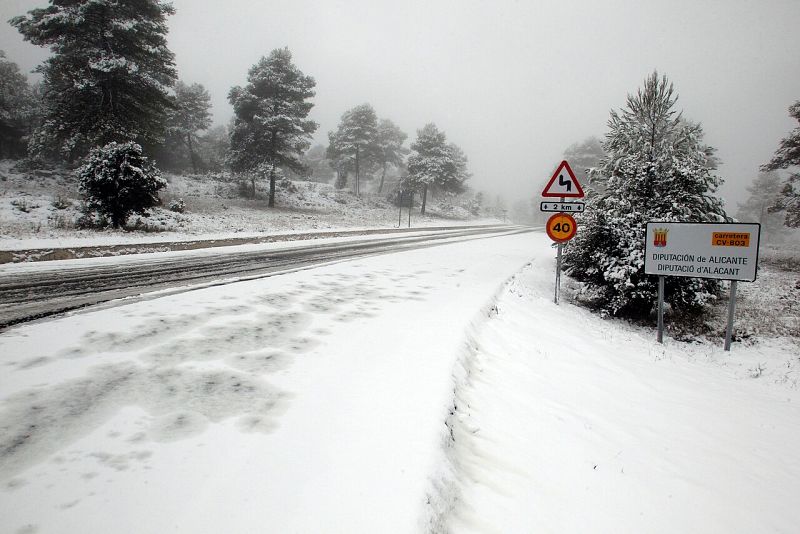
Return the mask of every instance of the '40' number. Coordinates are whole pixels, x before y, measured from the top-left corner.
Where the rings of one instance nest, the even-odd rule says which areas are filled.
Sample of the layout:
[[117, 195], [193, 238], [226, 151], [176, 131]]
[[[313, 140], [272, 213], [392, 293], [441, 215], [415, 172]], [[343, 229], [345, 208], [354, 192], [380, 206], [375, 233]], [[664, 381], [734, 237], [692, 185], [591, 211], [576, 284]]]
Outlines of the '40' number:
[[554, 232], [558, 232], [569, 233], [571, 230], [571, 224], [568, 222], [558, 222], [553, 226], [553, 230]]

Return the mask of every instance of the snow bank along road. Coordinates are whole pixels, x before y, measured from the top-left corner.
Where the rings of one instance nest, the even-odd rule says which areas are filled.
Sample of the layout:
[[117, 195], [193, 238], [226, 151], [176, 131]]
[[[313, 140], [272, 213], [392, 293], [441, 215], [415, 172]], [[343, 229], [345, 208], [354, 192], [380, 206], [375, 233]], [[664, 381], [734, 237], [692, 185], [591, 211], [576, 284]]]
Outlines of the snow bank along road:
[[345, 239], [326, 239], [313, 242], [302, 241], [289, 245], [285, 243], [234, 247], [178, 253], [159, 253], [143, 256], [50, 262], [46, 264], [20, 264], [0, 266], [0, 328], [33, 319], [116, 299], [188, 284], [233, 278], [250, 277], [360, 256], [428, 246], [457, 239], [475, 238], [531, 230], [507, 226], [476, 227], [424, 230], [401, 235], [391, 234]]
[[[800, 364], [795, 338], [774, 338], [735, 344], [731, 352], [724, 352], [720, 342], [684, 343], [667, 338], [663, 346], [654, 342], [654, 330], [603, 319], [563, 301], [559, 307], [552, 303], [553, 253], [541, 256], [512, 279], [498, 297], [492, 313], [475, 322], [470, 331], [449, 425], [453, 430], [452, 446], [447, 449], [456, 473], [455, 505], [446, 517], [444, 531], [462, 534], [571, 533], [725, 534], [800, 533], [800, 392], [795, 381], [780, 378]], [[755, 363], [772, 373], [768, 376], [749, 370]]]
[[426, 531], [439, 490], [449, 430], [444, 423], [453, 404], [454, 368], [463, 347], [466, 328], [506, 280], [528, 262], [538, 249], [552, 253], [536, 233], [522, 233], [358, 258], [283, 274], [163, 296], [16, 326], [0, 333], [0, 533], [97, 533], [413, 533]]

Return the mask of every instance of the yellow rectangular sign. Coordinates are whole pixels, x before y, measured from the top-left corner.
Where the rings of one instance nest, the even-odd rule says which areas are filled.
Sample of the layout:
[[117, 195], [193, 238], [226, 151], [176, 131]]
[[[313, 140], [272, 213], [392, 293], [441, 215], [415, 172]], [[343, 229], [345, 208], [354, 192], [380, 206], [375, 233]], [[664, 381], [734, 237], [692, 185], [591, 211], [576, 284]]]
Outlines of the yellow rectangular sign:
[[750, 247], [750, 232], [712, 232], [712, 246], [735, 247]]

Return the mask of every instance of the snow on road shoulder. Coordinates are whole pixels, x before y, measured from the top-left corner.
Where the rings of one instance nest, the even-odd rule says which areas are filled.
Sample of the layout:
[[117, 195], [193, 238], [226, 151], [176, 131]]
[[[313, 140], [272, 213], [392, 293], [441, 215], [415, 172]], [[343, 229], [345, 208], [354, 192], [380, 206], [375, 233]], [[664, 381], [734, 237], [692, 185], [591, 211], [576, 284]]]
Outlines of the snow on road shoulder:
[[507, 278], [536, 254], [536, 236], [529, 233], [459, 243], [356, 260], [274, 277], [211, 288], [15, 327], [0, 336], [0, 532], [160, 533], [165, 532], [419, 532], [425, 519], [425, 500], [433, 491], [431, 480], [447, 430], [443, 423], [452, 397], [452, 373], [469, 320]]
[[532, 264], [510, 282], [497, 301], [495, 314], [472, 329], [456, 396], [452, 443], [447, 452], [454, 471], [454, 507], [441, 529], [458, 533], [587, 532], [685, 532], [710, 533], [796, 532], [800, 514], [795, 501], [800, 492], [800, 395], [794, 382], [747, 371], [752, 362], [769, 361], [768, 368], [798, 365], [797, 343], [788, 339], [774, 339], [747, 346], [735, 343], [731, 353], [722, 352], [721, 344], [687, 344], [668, 339], [663, 347], [654, 342], [656, 332], [602, 319], [567, 303], [552, 304], [553, 261]]

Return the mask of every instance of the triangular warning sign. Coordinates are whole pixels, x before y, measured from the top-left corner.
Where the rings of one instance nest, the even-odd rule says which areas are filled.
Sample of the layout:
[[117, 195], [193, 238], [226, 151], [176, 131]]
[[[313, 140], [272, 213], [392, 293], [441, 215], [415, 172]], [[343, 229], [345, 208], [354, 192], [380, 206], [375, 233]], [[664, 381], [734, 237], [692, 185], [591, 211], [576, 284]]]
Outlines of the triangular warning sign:
[[563, 160], [540, 195], [543, 197], [553, 197], [580, 198], [584, 197], [584, 192], [575, 175], [566, 160]]

